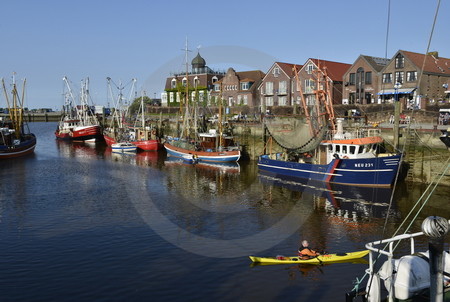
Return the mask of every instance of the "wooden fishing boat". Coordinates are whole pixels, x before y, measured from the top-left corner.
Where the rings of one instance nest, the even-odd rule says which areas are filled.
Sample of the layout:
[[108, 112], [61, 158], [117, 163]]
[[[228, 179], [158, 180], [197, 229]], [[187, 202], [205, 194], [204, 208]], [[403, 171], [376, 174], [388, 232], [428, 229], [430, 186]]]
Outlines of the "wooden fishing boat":
[[29, 131], [27, 123], [23, 120], [23, 104], [25, 92], [25, 88], [26, 80], [24, 80], [22, 96], [20, 98], [15, 81], [15, 77], [13, 75], [12, 92], [11, 90], [12, 97], [11, 101], [9, 97], [4, 80], [2, 78], [2, 84], [8, 108], [9, 118], [4, 120], [0, 120], [0, 159], [7, 159], [22, 156], [33, 153], [36, 145], [36, 138], [34, 134]]
[[80, 105], [75, 105], [75, 100], [67, 77], [63, 78], [67, 90], [64, 94], [65, 98], [65, 103], [63, 109], [63, 115], [55, 133], [56, 138], [60, 140], [75, 141], [80, 141], [93, 140], [95, 141], [103, 139], [100, 124], [95, 115], [92, 111], [89, 105], [89, 80], [88, 78], [83, 81], [80, 96]]

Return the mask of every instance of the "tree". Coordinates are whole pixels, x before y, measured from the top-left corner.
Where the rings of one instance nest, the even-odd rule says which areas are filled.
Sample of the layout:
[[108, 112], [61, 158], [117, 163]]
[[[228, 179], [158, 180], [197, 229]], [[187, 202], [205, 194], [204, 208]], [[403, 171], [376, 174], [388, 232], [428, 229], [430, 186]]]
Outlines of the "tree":
[[[139, 110], [141, 105], [141, 98], [143, 97], [137, 97], [139, 98], [135, 98], [132, 103], [129, 107], [129, 113], [132, 115], [137, 114]], [[144, 110], [147, 105], [151, 105], [152, 103], [152, 99], [147, 96], [143, 96]]]

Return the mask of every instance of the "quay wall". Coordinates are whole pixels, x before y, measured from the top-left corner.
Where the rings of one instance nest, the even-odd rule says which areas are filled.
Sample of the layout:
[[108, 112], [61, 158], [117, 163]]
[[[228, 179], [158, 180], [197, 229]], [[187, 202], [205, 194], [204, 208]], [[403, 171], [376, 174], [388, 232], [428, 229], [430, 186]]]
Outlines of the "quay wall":
[[[49, 112], [45, 113], [25, 113], [23, 117], [26, 122], [56, 122], [60, 121], [62, 116], [60, 112]], [[0, 117], [10, 117], [8, 116], [10, 115], [2, 113], [4, 114], [0, 114]]]

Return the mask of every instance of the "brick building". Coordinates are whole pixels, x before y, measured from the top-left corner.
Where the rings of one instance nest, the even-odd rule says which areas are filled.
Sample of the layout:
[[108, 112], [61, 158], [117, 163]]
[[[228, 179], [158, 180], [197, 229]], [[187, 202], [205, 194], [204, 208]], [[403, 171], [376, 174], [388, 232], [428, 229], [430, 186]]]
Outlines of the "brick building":
[[344, 82], [343, 97], [342, 104], [366, 104], [375, 103], [377, 100], [377, 96], [380, 88], [381, 74], [382, 69], [389, 63], [389, 59], [375, 57], [364, 55], [360, 55], [350, 68], [344, 75]]
[[[397, 97], [405, 104], [407, 108], [424, 108], [425, 103], [441, 101], [445, 99], [447, 90], [446, 85], [450, 78], [450, 59], [446, 58], [440, 58], [437, 52], [433, 52], [426, 55], [402, 50], [399, 50], [385, 67], [382, 71], [382, 76], [381, 85], [379, 91], [380, 102], [392, 102]], [[394, 86], [398, 82], [397, 88]]]
[[295, 102], [294, 94], [295, 80], [296, 82], [294, 67], [300, 68], [303, 66], [289, 63], [275, 62], [270, 68], [262, 80], [262, 81], [258, 88], [260, 95], [261, 104], [268, 106], [293, 106]]
[[225, 101], [226, 105], [232, 107], [232, 106], [245, 105], [251, 108], [258, 107], [260, 106], [259, 96], [257, 92], [257, 88], [264, 77], [265, 73], [259, 70], [236, 72], [233, 68], [229, 68], [222, 79], [214, 83], [214, 88], [210, 95], [212, 104], [217, 104], [218, 100], [221, 99]]
[[188, 85], [189, 93], [189, 99], [192, 101], [196, 101], [204, 105], [208, 105], [210, 98], [210, 92], [213, 88], [215, 83], [223, 78], [225, 74], [224, 72], [213, 70], [206, 65], [206, 61], [198, 54], [191, 62], [191, 70], [175, 73], [166, 79], [165, 90], [161, 95], [161, 102], [163, 106], [177, 106], [184, 101], [186, 90], [186, 85]]
[[317, 70], [319, 69], [327, 72], [327, 77], [326, 81], [328, 82], [332, 100], [332, 104], [342, 104], [343, 92], [343, 78], [345, 74], [351, 66], [350, 64], [330, 61], [309, 58], [298, 72], [298, 80], [297, 85], [301, 85], [301, 87], [297, 86], [294, 92], [294, 96], [299, 102], [301, 99], [300, 91], [302, 91], [307, 105], [315, 104], [315, 90], [320, 89], [324, 89], [324, 87], [316, 87], [317, 80], [316, 78]]

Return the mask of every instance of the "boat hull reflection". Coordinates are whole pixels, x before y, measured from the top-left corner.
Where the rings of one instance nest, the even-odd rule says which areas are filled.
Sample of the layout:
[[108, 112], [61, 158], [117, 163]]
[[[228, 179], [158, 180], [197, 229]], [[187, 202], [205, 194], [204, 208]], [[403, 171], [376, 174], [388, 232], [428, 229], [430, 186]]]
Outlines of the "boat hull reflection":
[[374, 188], [342, 185], [319, 182], [317, 181], [293, 179], [288, 177], [273, 177], [260, 173], [259, 174], [260, 183], [276, 186], [283, 187], [293, 191], [301, 192], [325, 199], [331, 204], [333, 208], [350, 212], [356, 212], [358, 216], [367, 217], [376, 217], [381, 218], [388, 214], [387, 211], [395, 209], [389, 209], [389, 205], [393, 189], [376, 187]]

